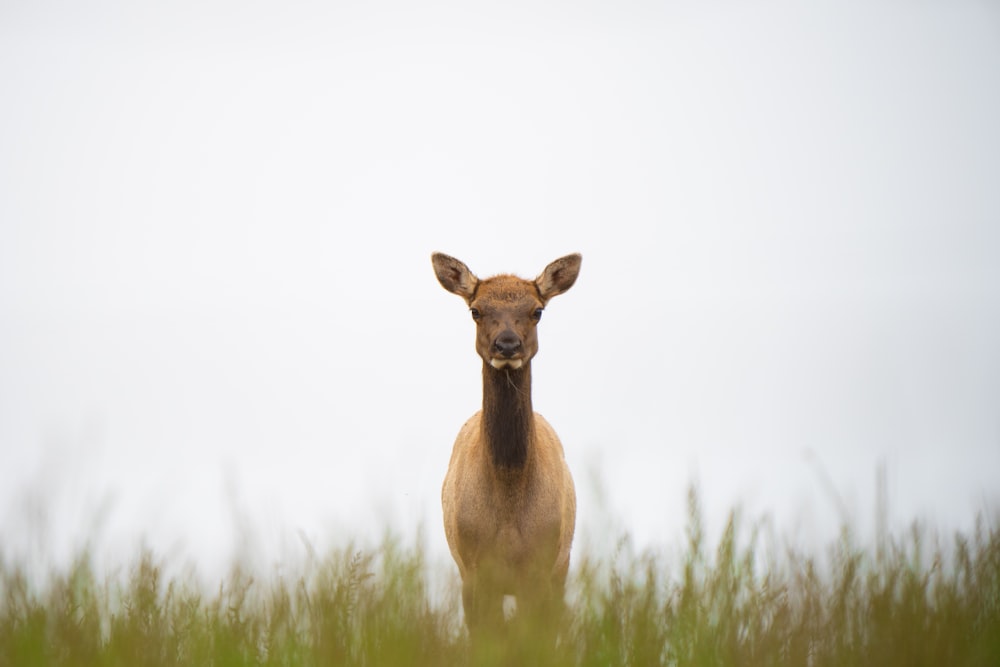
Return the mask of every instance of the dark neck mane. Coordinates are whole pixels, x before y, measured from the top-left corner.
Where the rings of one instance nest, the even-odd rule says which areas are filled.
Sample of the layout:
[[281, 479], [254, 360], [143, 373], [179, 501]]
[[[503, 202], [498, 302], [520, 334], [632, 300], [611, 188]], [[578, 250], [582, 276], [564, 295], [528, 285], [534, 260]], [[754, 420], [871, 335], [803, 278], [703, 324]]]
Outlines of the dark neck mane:
[[508, 469], [522, 469], [526, 463], [529, 445], [533, 435], [534, 422], [531, 398], [531, 384], [530, 363], [517, 370], [505, 369], [496, 369], [484, 364], [483, 373], [483, 417], [482, 422], [483, 436], [492, 457], [493, 465]]

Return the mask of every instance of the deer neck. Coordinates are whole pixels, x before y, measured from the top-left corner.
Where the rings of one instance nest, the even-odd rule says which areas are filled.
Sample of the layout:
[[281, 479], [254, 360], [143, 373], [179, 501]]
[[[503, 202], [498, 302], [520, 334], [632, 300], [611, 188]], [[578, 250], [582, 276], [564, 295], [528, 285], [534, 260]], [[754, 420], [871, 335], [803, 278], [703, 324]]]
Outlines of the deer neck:
[[494, 465], [502, 469], [513, 470], [523, 469], [528, 459], [528, 454], [534, 434], [534, 422], [531, 398], [531, 385], [530, 362], [517, 370], [505, 369], [498, 370], [484, 364], [483, 373], [484, 382], [482, 432]]

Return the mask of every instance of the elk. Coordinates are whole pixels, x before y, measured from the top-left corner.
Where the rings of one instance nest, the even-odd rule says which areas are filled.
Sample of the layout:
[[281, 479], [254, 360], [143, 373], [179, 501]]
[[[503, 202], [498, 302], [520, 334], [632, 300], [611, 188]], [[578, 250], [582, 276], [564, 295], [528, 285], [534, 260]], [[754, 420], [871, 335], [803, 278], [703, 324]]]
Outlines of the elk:
[[546, 420], [533, 411], [531, 396], [531, 362], [538, 350], [537, 325], [549, 300], [571, 288], [579, 273], [582, 257], [576, 253], [551, 262], [534, 281], [503, 273], [480, 281], [461, 260], [436, 252], [431, 259], [438, 280], [445, 289], [465, 299], [476, 326], [476, 351], [482, 359], [483, 407], [464, 424], [456, 439], [441, 492], [446, 538], [462, 579], [462, 604], [471, 637], [504, 626], [503, 598], [506, 594], [516, 597], [518, 618], [536, 619], [553, 625], [561, 612], [575, 523], [576, 503], [574, 486], [559, 438]]

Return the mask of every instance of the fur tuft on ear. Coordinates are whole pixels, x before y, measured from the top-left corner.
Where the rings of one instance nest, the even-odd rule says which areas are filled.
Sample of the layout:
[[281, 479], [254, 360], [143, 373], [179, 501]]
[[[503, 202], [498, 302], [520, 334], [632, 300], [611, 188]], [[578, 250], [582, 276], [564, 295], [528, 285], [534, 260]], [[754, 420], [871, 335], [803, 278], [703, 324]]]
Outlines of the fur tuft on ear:
[[583, 257], [579, 254], [571, 254], [558, 259], [549, 264], [536, 279], [535, 283], [544, 302], [555, 296], [564, 293], [572, 287], [578, 277]]
[[458, 295], [469, 301], [475, 293], [478, 283], [478, 279], [463, 262], [443, 253], [432, 253], [432, 263], [436, 276], [441, 285], [448, 291]]

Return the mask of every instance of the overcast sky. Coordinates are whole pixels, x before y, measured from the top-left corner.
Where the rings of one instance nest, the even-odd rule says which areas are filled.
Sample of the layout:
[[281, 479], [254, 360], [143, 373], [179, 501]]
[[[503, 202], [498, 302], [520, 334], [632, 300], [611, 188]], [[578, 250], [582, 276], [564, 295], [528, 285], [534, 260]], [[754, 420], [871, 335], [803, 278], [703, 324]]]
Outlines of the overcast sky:
[[584, 254], [581, 279], [548, 307], [534, 364], [534, 405], [560, 432], [579, 489], [578, 548], [602, 539], [611, 524], [644, 547], [682, 544], [686, 487], [698, 483], [713, 533], [736, 503], [751, 517], [770, 516], [781, 534], [810, 546], [831, 540], [846, 519], [868, 540], [874, 525], [876, 469], [885, 462], [890, 519], [897, 527], [922, 517], [945, 532], [972, 527], [976, 512], [1000, 505], [1000, 7], [987, 1], [637, 2], [60, 2], [11, 0], [0, 5], [0, 537], [3, 552], [57, 560], [88, 541], [128, 559], [142, 541], [170, 558], [193, 560], [210, 573], [242, 549], [270, 562], [354, 538], [373, 539], [388, 526], [408, 537], [420, 529], [432, 553], [446, 559], [438, 496], [454, 436], [480, 403], [480, 365], [465, 304], [438, 286], [428, 259], [435, 249], [459, 257], [481, 276], [508, 271], [531, 277], [569, 251]]

